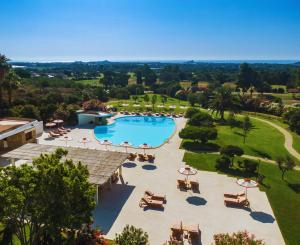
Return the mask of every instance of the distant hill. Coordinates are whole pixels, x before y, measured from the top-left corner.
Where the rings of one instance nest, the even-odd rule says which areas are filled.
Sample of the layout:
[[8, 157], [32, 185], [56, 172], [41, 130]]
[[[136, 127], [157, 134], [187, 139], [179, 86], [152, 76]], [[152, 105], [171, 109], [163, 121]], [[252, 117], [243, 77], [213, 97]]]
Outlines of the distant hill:
[[296, 63], [293, 64], [299, 66], [300, 66], [300, 62], [296, 62]]

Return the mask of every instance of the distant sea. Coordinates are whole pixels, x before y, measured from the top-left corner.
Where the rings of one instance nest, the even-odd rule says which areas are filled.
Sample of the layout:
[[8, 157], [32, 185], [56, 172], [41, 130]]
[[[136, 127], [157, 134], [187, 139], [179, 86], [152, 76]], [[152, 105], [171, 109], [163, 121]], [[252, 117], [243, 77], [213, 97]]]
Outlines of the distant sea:
[[[220, 64], [224, 63], [233, 64], [247, 63], [252, 64], [292, 64], [300, 61], [300, 60], [146, 60], [141, 59], [139, 60], [107, 60], [104, 62], [117, 62], [128, 63], [126, 62], [133, 63], [151, 63], [155, 62], [168, 63], [175, 63], [179, 64], [190, 63], [213, 63]], [[10, 63], [16, 64], [19, 63], [66, 63], [79, 62], [77, 61], [11, 61]], [[101, 61], [94, 61], [90, 60], [92, 61], [81, 61], [85, 63], [88, 62], [103, 62]]]

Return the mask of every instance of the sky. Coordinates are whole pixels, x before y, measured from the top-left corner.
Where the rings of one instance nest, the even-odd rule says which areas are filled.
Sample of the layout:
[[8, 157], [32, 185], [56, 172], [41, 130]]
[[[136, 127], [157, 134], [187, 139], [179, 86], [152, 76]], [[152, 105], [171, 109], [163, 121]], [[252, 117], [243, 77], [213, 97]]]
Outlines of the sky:
[[133, 60], [277, 60], [300, 60], [300, 0], [2, 0], [0, 7], [0, 52], [15, 61], [64, 61]]

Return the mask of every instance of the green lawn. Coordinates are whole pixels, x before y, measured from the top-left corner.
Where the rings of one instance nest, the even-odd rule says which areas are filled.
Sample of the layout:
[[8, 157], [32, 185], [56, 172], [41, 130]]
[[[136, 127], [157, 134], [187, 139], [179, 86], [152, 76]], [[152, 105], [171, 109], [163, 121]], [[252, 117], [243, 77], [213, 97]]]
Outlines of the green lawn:
[[89, 80], [76, 80], [75, 83], [83, 84], [85, 85], [98, 86], [100, 85], [99, 80], [100, 79], [91, 79]]
[[229, 126], [219, 125], [217, 126], [218, 134], [218, 139], [212, 142], [217, 144], [221, 146], [228, 145], [235, 145], [239, 146], [244, 149], [245, 154], [255, 156], [272, 159], [275, 160], [279, 156], [288, 154], [287, 150], [284, 147], [284, 136], [276, 129], [263, 122], [254, 119], [250, 119], [254, 127], [247, 136], [245, 145], [243, 142], [243, 133], [242, 129], [238, 128], [233, 128], [232, 130]]
[[[300, 171], [292, 171], [287, 173], [286, 176], [287, 182], [281, 180], [280, 172], [276, 166], [262, 162], [260, 165], [260, 173], [266, 176], [264, 182], [264, 186], [261, 186], [261, 190], [266, 192], [270, 203], [278, 223], [286, 243], [290, 245], [298, 245], [300, 240], [300, 199], [299, 195], [300, 191]], [[184, 154], [184, 161], [188, 164], [200, 170], [218, 172], [215, 168], [215, 163], [217, 156], [212, 154], [198, 153], [191, 153], [189, 152]], [[228, 175], [239, 177], [244, 177], [243, 173], [237, 169], [236, 171], [229, 171]]]
[[[150, 100], [147, 102], [144, 101], [144, 95], [139, 95], [137, 101], [133, 100], [133, 96], [131, 96], [131, 98], [127, 100], [111, 100], [108, 104], [118, 108], [119, 111], [125, 110], [132, 111], [147, 111], [152, 110], [152, 107], [150, 108], [145, 107], [146, 103], [147, 104], [152, 106], [151, 101], [153, 94], [148, 94]], [[160, 108], [156, 107], [159, 105], [163, 105], [160, 95], [157, 95], [157, 101], [154, 107], [154, 111], [157, 112], [163, 112], [161, 111], [170, 112], [183, 113], [187, 110], [185, 109], [180, 108], [180, 106], [189, 106], [188, 102], [186, 101], [182, 101], [174, 98], [168, 97], [167, 96], [167, 101], [164, 108]], [[168, 107], [172, 105], [176, 105], [176, 109], [171, 109]], [[138, 104], [141, 106], [139, 107], [133, 107], [134, 104]], [[130, 104], [127, 106], [122, 106], [122, 104]]]
[[276, 117], [277, 116], [268, 115], [260, 113], [252, 113], [246, 112], [251, 116], [252, 116], [260, 118], [265, 119], [278, 125], [282, 127], [291, 133], [293, 137], [293, 146], [295, 150], [299, 153], [300, 153], [300, 135], [299, 135], [294, 132], [290, 130], [288, 124], [284, 123], [282, 118]]

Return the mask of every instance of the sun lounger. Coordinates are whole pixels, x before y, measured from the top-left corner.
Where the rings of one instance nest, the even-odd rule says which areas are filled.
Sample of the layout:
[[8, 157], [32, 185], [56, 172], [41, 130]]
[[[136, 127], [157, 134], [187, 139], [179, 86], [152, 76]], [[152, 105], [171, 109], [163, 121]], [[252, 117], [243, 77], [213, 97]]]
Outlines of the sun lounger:
[[141, 161], [146, 161], [147, 159], [147, 157], [143, 154], [138, 154], [138, 160]]
[[183, 189], [187, 189], [186, 182], [187, 181], [178, 179], [177, 181], [177, 185], [178, 189], [182, 190]]
[[132, 153], [130, 153], [128, 157], [128, 158], [130, 161], [134, 161], [136, 159], [137, 155], [138, 154]]
[[58, 132], [62, 133], [63, 134], [67, 134], [67, 131], [63, 130], [60, 128], [58, 128]]
[[166, 195], [156, 194], [153, 193], [153, 192], [146, 190], [145, 192], [145, 196], [152, 199], [153, 200], [160, 200], [164, 202], [165, 204], [166, 202]]
[[163, 201], [159, 200], [154, 200], [146, 198], [142, 197], [144, 198], [141, 198], [141, 200], [139, 206], [142, 207], [157, 208], [163, 208]]
[[236, 198], [245, 196], [245, 192], [241, 192], [237, 193], [233, 194], [235, 193], [224, 193], [224, 197], [231, 198]]
[[50, 137], [59, 137], [61, 135], [56, 133], [55, 133], [52, 131], [49, 132]]
[[60, 130], [56, 130], [51, 132], [54, 132], [52, 133], [59, 134], [61, 136], [63, 136], [65, 134], [59, 131]]
[[186, 228], [187, 231], [189, 235], [189, 241], [191, 244], [195, 244], [196, 242], [196, 244], [200, 241], [201, 233], [200, 229], [198, 224], [196, 225], [191, 225], [187, 227]]
[[190, 185], [192, 190], [195, 192], [199, 192], [199, 182], [197, 181], [190, 181]]
[[225, 198], [224, 201], [225, 206], [231, 206], [229, 205], [236, 206], [247, 207], [249, 204], [248, 200], [244, 197], [239, 197], [237, 198]]
[[63, 127], [60, 127], [60, 129], [68, 132], [71, 132], [71, 130]]
[[150, 162], [154, 162], [155, 158], [155, 155], [148, 154], [147, 157], [148, 161]]
[[183, 231], [182, 222], [178, 222], [180, 223], [173, 224], [171, 228], [171, 232], [169, 244], [183, 244]]

